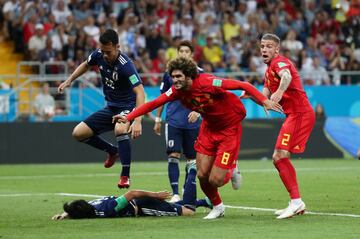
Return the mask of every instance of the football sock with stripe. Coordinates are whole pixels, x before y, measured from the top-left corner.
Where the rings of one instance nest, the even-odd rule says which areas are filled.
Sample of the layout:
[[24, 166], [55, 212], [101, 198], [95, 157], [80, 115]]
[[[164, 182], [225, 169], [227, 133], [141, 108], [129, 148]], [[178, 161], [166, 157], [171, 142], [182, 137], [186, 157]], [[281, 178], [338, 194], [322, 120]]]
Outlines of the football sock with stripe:
[[292, 199], [296, 199], [300, 198], [300, 194], [298, 186], [295, 168], [293, 166], [291, 162], [288, 158], [282, 158], [274, 162], [274, 164], [279, 173], [281, 179], [286, 188], [290, 195], [291, 200]]
[[116, 154], [118, 150], [114, 145], [106, 141], [97, 135], [94, 135], [91, 137], [81, 141], [82, 142], [87, 144], [93, 147], [106, 152], [112, 155]]
[[179, 167], [179, 158], [169, 156], [168, 161], [168, 174], [169, 180], [172, 190], [173, 194], [179, 194], [178, 190], [179, 174], [180, 176]]
[[131, 156], [131, 148], [130, 139], [128, 134], [121, 134], [123, 135], [119, 135], [116, 137], [118, 144], [118, 151], [120, 158], [122, 166], [121, 176], [128, 176], [128, 178], [130, 174]]

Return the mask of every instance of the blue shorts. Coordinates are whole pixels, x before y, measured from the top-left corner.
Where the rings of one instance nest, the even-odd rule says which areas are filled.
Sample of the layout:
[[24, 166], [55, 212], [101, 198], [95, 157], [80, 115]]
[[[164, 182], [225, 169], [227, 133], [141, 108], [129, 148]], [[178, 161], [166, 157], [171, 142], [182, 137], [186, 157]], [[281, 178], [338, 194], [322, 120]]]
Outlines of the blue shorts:
[[94, 134], [96, 135], [109, 131], [114, 130], [115, 124], [116, 123], [112, 123], [112, 118], [114, 115], [121, 114], [126, 115], [131, 112], [134, 108], [121, 108], [110, 106], [108, 106], [92, 114], [83, 121], [89, 127], [93, 130]]
[[194, 145], [198, 135], [199, 130], [198, 128], [194, 129], [183, 129], [174, 127], [166, 123], [165, 128], [165, 133], [167, 149], [167, 154], [169, 154], [175, 152], [179, 153], [183, 153], [187, 159], [195, 159], [196, 157], [196, 152], [194, 148]]
[[182, 206], [178, 204], [171, 203], [153, 198], [148, 197], [144, 197], [144, 198], [135, 199], [133, 200], [138, 208], [138, 216], [178, 216], [182, 215]]

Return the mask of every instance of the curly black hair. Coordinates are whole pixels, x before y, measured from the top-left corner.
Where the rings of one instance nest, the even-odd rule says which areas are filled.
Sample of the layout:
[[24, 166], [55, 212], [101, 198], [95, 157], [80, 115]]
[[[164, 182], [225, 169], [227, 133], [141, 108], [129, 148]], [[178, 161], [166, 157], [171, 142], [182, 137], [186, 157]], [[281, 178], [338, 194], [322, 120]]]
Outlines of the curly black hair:
[[197, 65], [192, 59], [183, 57], [178, 57], [168, 62], [167, 68], [170, 75], [171, 75], [174, 70], [180, 70], [185, 76], [186, 77], [191, 77], [189, 78], [194, 79], [196, 78], [198, 74], [198, 70]]

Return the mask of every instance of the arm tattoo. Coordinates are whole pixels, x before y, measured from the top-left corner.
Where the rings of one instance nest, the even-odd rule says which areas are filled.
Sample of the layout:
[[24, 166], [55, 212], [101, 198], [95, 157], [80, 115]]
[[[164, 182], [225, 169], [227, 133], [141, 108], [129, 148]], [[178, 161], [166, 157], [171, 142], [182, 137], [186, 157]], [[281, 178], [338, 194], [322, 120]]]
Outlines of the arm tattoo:
[[292, 77], [289, 70], [287, 69], [285, 69], [279, 72], [279, 76], [281, 77], [280, 86], [279, 84], [279, 89], [285, 91], [288, 87], [291, 82], [292, 78]]

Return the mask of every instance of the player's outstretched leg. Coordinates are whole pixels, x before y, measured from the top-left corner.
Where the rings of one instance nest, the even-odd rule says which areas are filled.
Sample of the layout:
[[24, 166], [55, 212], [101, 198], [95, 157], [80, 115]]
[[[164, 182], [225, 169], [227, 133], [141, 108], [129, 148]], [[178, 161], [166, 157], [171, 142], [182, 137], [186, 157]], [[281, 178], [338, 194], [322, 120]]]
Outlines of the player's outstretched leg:
[[116, 137], [118, 144], [118, 151], [122, 165], [122, 169], [120, 179], [118, 183], [118, 187], [121, 188], [129, 188], [130, 186], [130, 175], [131, 155], [131, 148], [130, 139], [128, 134], [121, 134]]
[[179, 168], [179, 158], [170, 155], [168, 158], [168, 174], [169, 180], [172, 190], [173, 195], [169, 202], [171, 202], [173, 203], [178, 201], [181, 200], [180, 195], [179, 197], [178, 186], [180, 173]]

